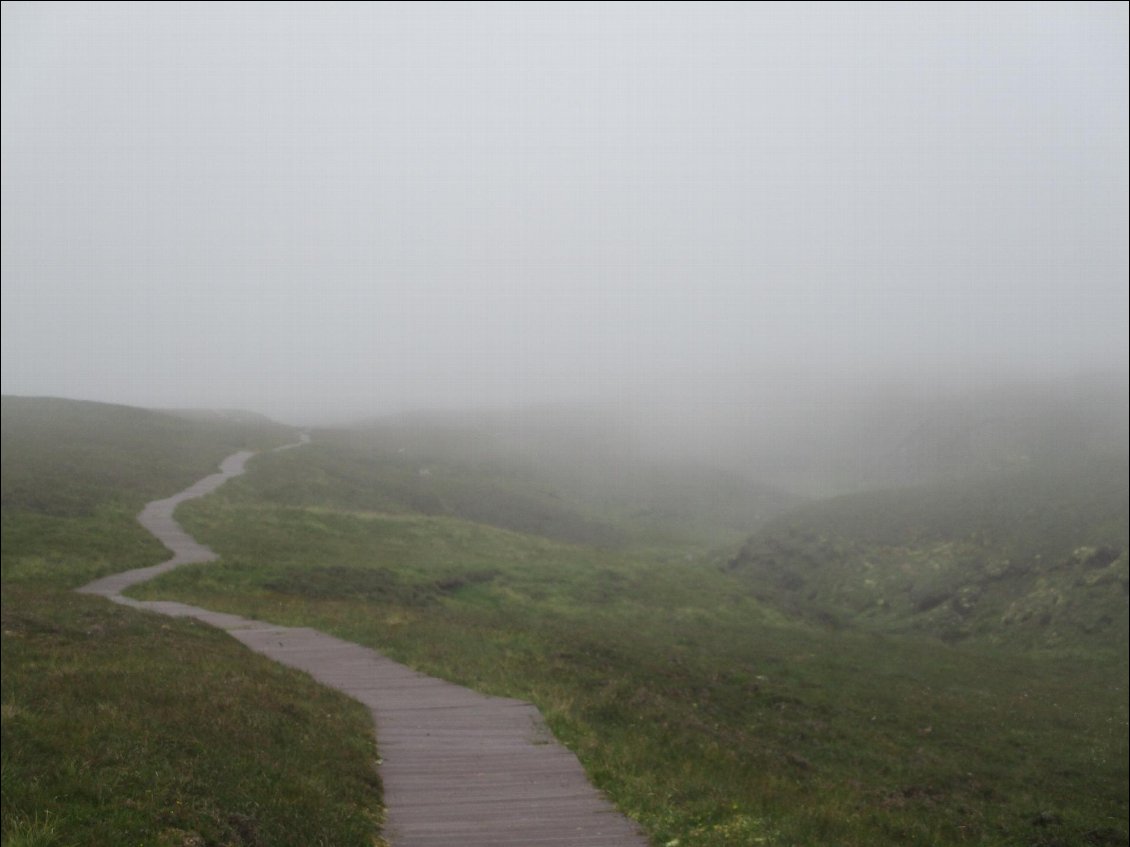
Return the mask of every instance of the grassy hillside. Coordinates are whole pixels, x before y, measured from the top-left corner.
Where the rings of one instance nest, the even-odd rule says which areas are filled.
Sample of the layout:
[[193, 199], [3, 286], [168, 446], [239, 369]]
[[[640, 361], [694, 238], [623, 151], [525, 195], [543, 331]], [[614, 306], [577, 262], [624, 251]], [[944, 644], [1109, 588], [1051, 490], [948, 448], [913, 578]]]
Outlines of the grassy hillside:
[[55, 586], [75, 587], [103, 574], [159, 562], [165, 555], [163, 547], [137, 524], [135, 517], [146, 501], [174, 493], [217, 469], [219, 459], [241, 449], [257, 449], [293, 439], [293, 430], [252, 416], [237, 422], [213, 415], [207, 420], [191, 420], [176, 413], [158, 412], [106, 404], [46, 398], [3, 397], [0, 410], [2, 420], [0, 492], [4, 580], [8, 583], [32, 580]]
[[318, 431], [314, 444], [264, 468], [258, 483], [273, 502], [454, 517], [565, 541], [606, 548], [647, 545], [667, 552], [697, 549], [722, 539], [735, 541], [794, 501], [788, 495], [720, 471], [650, 460], [635, 454], [616, 433], [597, 426], [585, 427], [562, 413], [559, 419], [544, 411], [530, 417], [414, 417], [385, 421], [353, 430]]
[[228, 845], [348, 844], [369, 847], [378, 829], [380, 788], [369, 716], [362, 706], [248, 651], [225, 634], [201, 625], [141, 613], [76, 593], [5, 584], [3, 591], [2, 831], [4, 845]]
[[178, 513], [193, 533], [223, 554], [219, 565], [185, 568], [139, 589], [138, 594], [176, 598], [284, 623], [311, 625], [375, 647], [422, 669], [491, 692], [527, 698], [539, 705], [557, 735], [577, 751], [592, 778], [660, 844], [698, 845], [921, 844], [1035, 845], [1127, 843], [1127, 677], [1125, 655], [1066, 660], [955, 649], [935, 640], [826, 629], [798, 621], [751, 596], [749, 574], [717, 568], [705, 554], [690, 563], [643, 544], [605, 550], [435, 514], [409, 513], [402, 503], [382, 506], [387, 480], [369, 477], [347, 441], [265, 458], [215, 496], [188, 504]]
[[[576, 750], [594, 781], [663, 845], [999, 845], [1128, 844], [1127, 640], [990, 637], [1006, 627], [985, 610], [1005, 608], [995, 592], [1013, 584], [1013, 561], [1029, 562], [1034, 598], [1054, 589], [1053, 615], [1119, 585], [1125, 544], [1125, 462], [1020, 468], [1012, 475], [808, 505], [770, 524], [753, 538], [799, 545], [774, 561], [802, 562], [812, 597], [776, 575], [752, 540], [732, 568], [703, 545], [762, 520], [782, 503], [765, 489], [595, 449], [591, 438], [434, 425], [412, 422], [317, 434], [309, 447], [257, 458], [247, 475], [177, 512], [190, 531], [222, 554], [221, 563], [184, 568], [136, 590], [285, 623], [311, 625], [375, 647], [433, 674], [538, 703], [556, 734]], [[165, 427], [202, 426], [212, 437], [233, 422], [120, 413], [136, 428], [104, 449], [41, 451], [39, 463], [69, 462], [52, 478], [93, 495], [33, 491], [4, 501], [4, 843], [119, 843], [91, 822], [106, 817], [139, 843], [366, 843], [374, 831], [372, 779], [364, 723], [284, 671], [263, 665], [204, 628], [140, 615], [59, 590], [96, 574], [158, 560], [132, 519], [150, 482], [143, 466], [123, 471], [131, 439], [159, 453]], [[874, 570], [898, 579], [918, 573], [905, 551], [919, 554], [936, 574], [968, 573], [966, 551], [996, 564], [958, 638], [934, 619], [957, 602], [882, 584], [902, 604], [877, 616], [850, 603]], [[244, 432], [195, 466], [185, 443], [170, 449], [186, 485], [251, 436]], [[212, 781], [208, 751], [222, 743], [228, 759]], [[154, 763], [155, 779], [139, 782], [136, 762]], [[83, 445], [82, 426], [57, 435]], [[1073, 611], [1067, 631], [1087, 633]], [[849, 573], [858, 553], [865, 576]], [[5, 475], [12, 451], [5, 426]]]
[[729, 567], [746, 578], [756, 596], [792, 614], [838, 626], [860, 625], [887, 631], [921, 632], [945, 638], [1065, 650], [1124, 649], [1127, 639], [1128, 468], [1125, 454], [1050, 463], [988, 478], [910, 489], [848, 496], [806, 505], [771, 523], [750, 538]]
[[197, 624], [145, 614], [68, 590], [99, 575], [162, 561], [168, 553], [137, 524], [135, 516], [146, 500], [171, 494], [213, 470], [224, 456], [241, 448], [273, 446], [294, 438], [290, 430], [259, 419], [234, 420], [223, 414], [192, 421], [176, 414], [73, 401], [4, 397], [3, 402], [2, 522], [3, 780], [2, 832], [4, 845], [160, 845], [373, 844], [380, 811], [370, 720], [359, 705], [254, 655], [227, 636]]
[[109, 502], [135, 505], [177, 490], [215, 469], [218, 459], [239, 449], [257, 449], [286, 441], [295, 431], [257, 416], [152, 411], [108, 404], [47, 398], [4, 397], [1, 404], [3, 473], [0, 503], [5, 513], [22, 512], [63, 516], [85, 516]]

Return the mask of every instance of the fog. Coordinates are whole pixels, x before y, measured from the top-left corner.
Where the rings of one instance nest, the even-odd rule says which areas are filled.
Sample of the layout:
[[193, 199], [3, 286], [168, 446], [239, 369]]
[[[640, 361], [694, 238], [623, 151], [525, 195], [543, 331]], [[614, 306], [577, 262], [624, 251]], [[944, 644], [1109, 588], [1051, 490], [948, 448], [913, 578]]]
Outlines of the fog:
[[938, 385], [1126, 372], [1128, 345], [1128, 13], [1126, 4], [711, 5], [707, 4], [5, 4], [3, 8], [2, 205], [2, 391], [155, 406], [243, 407], [301, 423], [411, 410], [555, 403], [638, 404], [682, 427], [701, 413], [739, 421], [799, 390], [810, 398], [848, 383]]

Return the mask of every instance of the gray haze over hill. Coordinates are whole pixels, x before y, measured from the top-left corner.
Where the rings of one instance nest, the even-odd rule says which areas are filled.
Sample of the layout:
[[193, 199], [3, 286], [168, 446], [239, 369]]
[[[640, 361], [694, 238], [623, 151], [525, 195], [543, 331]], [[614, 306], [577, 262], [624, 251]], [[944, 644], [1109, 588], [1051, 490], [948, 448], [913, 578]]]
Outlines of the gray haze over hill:
[[149, 406], [246, 407], [300, 423], [413, 409], [583, 401], [667, 405], [674, 422], [725, 414], [731, 422], [758, 420], [767, 405], [809, 399], [853, 381], [956, 385], [1005, 376], [1029, 379], [1127, 371], [1128, 17], [1126, 4], [709, 5], [91, 4], [3, 3], [3, 280], [2, 387], [5, 393], [69, 396]]

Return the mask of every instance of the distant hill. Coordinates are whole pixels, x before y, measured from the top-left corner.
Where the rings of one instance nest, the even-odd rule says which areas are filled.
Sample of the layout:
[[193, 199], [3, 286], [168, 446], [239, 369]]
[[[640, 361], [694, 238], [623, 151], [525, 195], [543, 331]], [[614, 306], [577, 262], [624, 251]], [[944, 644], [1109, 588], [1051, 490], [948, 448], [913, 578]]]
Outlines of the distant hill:
[[745, 533], [796, 501], [780, 492], [727, 473], [639, 455], [628, 441], [591, 418], [541, 410], [523, 415], [415, 415], [370, 422], [351, 428], [317, 430], [311, 446], [259, 470], [249, 480], [276, 502], [378, 511], [416, 512], [436, 516], [451, 516], [564, 541], [608, 547], [655, 545], [695, 548], [726, 542], [737, 544]]
[[111, 404], [63, 399], [4, 396], [0, 401], [2, 472], [0, 479], [0, 505], [5, 513], [21, 511], [60, 516], [90, 514], [98, 505], [112, 500], [139, 503], [180, 489], [216, 467], [215, 455], [283, 443], [294, 431], [255, 414], [163, 412]]
[[728, 567], [748, 578], [752, 593], [792, 614], [832, 626], [864, 626], [890, 631], [915, 631], [953, 640], [971, 639], [1039, 648], [1125, 645], [1127, 638], [1128, 465], [1126, 452], [1104, 456], [1075, 454], [1004, 473], [899, 490], [850, 495], [804, 505], [753, 534]]
[[976, 477], [1034, 466], [1052, 456], [1076, 458], [1125, 449], [1130, 432], [1126, 373], [1060, 379], [983, 381], [969, 384], [879, 380], [813, 384], [736, 383], [704, 390], [696, 402], [686, 401], [674, 421], [660, 408], [652, 412], [656, 443], [688, 444], [700, 463], [721, 466], [802, 495], [822, 497]]
[[[898, 416], [887, 410], [861, 415], [856, 430], [871, 433], [870, 449], [858, 456], [857, 478], [864, 487], [888, 487], [958, 479], [1032, 467], [1047, 461], [1080, 461], [1089, 456], [1126, 448], [1128, 433], [1127, 394], [1125, 378], [1095, 377], [1052, 384], [1012, 384], [911, 404]], [[898, 419], [897, 430], [883, 426], [882, 417]]]
[[208, 423], [231, 424], [247, 426], [255, 426], [271, 428], [277, 428], [281, 426], [267, 416], [260, 413], [241, 409], [188, 409], [174, 408], [154, 410], [190, 420]]

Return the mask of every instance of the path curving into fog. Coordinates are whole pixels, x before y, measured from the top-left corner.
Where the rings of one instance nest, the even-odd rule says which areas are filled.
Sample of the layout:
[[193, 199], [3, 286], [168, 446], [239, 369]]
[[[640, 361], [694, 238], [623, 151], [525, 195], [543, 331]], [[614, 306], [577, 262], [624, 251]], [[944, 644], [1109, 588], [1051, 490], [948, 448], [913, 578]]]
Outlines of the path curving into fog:
[[[174, 520], [173, 511], [182, 502], [211, 493], [231, 478], [242, 474], [253, 453], [244, 451], [227, 457], [216, 472], [172, 497], [148, 503], [138, 520], [174, 554], [161, 564], [101, 578], [77, 590], [123, 604], [176, 617], [190, 617], [223, 629], [255, 651], [302, 671], [364, 703], [377, 726], [387, 819], [383, 834], [392, 847], [644, 847], [648, 840], [589, 783], [576, 757], [554, 740], [535, 706], [521, 701], [488, 696], [421, 674], [375, 651], [308, 628], [284, 627], [170, 601], [141, 601], [121, 596], [121, 591], [181, 565], [217, 560], [215, 552], [195, 540]], [[276, 450], [296, 448], [309, 439], [304, 439]]]

